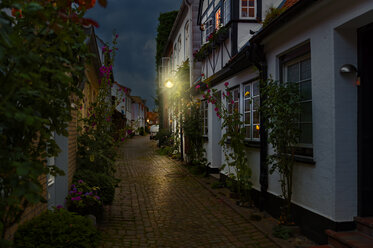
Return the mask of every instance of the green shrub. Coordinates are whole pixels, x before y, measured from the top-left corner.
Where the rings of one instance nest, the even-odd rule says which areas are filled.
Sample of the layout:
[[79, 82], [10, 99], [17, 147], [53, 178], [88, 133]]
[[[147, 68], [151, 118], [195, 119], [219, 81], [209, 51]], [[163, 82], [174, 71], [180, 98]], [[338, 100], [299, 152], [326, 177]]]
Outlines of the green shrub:
[[87, 169], [78, 169], [75, 174], [74, 177], [74, 181], [82, 180], [88, 184], [91, 187], [97, 186], [98, 188], [99, 194], [102, 198], [104, 204], [106, 205], [111, 204], [114, 198], [115, 191], [115, 187], [116, 187], [120, 180], [106, 174], [102, 173], [97, 173]]
[[80, 180], [72, 185], [68, 195], [66, 198], [66, 203], [70, 211], [75, 212], [82, 215], [87, 215], [92, 214], [97, 217], [101, 217], [101, 214], [103, 210], [101, 197], [98, 194], [98, 187], [91, 187], [86, 183], [82, 180]]
[[278, 225], [273, 228], [273, 236], [277, 237], [278, 238], [286, 240], [293, 236], [293, 232], [288, 228], [286, 226], [280, 225]]
[[68, 247], [75, 248], [92, 248], [97, 247], [99, 239], [99, 234], [90, 219], [67, 211], [63, 209], [44, 212], [39, 216], [19, 226], [19, 227], [14, 237], [14, 248], [64, 248]]
[[171, 132], [167, 129], [160, 129], [156, 136], [155, 137], [156, 140], [159, 140], [159, 146], [166, 145], [170, 146], [171, 144], [172, 146], [171, 137]]

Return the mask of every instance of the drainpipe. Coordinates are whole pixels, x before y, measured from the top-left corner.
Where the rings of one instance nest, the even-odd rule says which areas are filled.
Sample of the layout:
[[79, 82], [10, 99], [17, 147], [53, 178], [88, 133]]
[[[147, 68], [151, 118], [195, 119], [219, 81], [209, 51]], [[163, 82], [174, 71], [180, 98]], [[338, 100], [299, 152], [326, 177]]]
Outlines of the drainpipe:
[[[266, 121], [262, 114], [260, 116], [260, 176], [260, 182], [261, 190], [259, 200], [259, 208], [262, 212], [266, 206], [268, 183], [268, 168], [267, 164], [268, 146], [268, 133], [266, 127]], [[259, 78], [260, 76], [260, 88], [262, 88], [264, 83], [268, 78], [268, 72], [266, 58], [263, 50], [263, 46], [257, 44], [256, 42], [251, 45], [251, 50], [250, 52], [251, 58], [255, 65], [258, 69], [260, 73]], [[267, 96], [261, 93], [260, 96], [260, 106], [263, 103]]]

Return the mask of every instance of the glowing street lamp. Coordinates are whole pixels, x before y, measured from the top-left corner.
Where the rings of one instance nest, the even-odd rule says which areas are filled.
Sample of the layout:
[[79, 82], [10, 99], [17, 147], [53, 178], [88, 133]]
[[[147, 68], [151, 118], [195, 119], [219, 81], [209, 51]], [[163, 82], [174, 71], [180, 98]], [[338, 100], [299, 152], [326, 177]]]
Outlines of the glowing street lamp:
[[174, 84], [171, 80], [167, 80], [165, 83], [165, 87], [167, 88], [171, 88], [175, 85]]

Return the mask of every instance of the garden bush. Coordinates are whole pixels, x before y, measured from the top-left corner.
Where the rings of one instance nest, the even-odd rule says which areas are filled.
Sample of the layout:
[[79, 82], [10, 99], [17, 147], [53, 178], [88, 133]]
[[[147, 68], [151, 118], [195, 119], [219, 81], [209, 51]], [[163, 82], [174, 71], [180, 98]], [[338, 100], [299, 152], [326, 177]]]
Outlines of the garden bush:
[[139, 135], [144, 136], [145, 134], [145, 132], [144, 127], [140, 127], [139, 130]]
[[92, 221], [87, 218], [68, 211], [64, 209], [60, 209], [58, 210], [45, 212], [39, 216], [19, 226], [19, 227], [14, 237], [14, 248], [64, 248], [68, 247], [75, 248], [93, 248], [97, 247], [99, 239], [99, 233], [94, 226]]
[[102, 173], [97, 173], [88, 169], [78, 169], [75, 174], [74, 177], [74, 181], [82, 180], [86, 183], [91, 187], [97, 186], [99, 188], [98, 191], [104, 204], [107, 205], [107, 204], [111, 204], [114, 198], [115, 191], [115, 187], [116, 187], [120, 180], [106, 174]]
[[168, 145], [168, 146], [172, 145], [171, 138], [171, 132], [167, 129], [160, 129], [156, 136], [155, 137], [156, 140], [159, 140], [159, 146]]
[[66, 198], [66, 203], [69, 211], [75, 212], [81, 215], [87, 215], [91, 214], [99, 218], [102, 216], [103, 206], [101, 198], [98, 194], [98, 187], [91, 187], [86, 183], [82, 180], [79, 180], [78, 182], [72, 185], [68, 195]]

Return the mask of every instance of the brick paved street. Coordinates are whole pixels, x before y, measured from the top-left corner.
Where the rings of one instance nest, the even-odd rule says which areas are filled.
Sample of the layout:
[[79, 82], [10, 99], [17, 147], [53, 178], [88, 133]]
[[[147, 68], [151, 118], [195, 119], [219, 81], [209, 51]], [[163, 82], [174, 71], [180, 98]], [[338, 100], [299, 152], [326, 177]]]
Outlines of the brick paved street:
[[177, 163], [165, 156], [155, 154], [155, 143], [147, 137], [136, 137], [124, 144], [118, 165], [118, 175], [122, 180], [120, 187], [116, 189], [116, 195], [113, 205], [105, 209], [104, 220], [100, 227], [103, 238], [102, 248], [117, 247], [221, 247], [261, 247], [265, 248], [278, 247], [268, 239], [252, 225], [204, 188], [191, 176], [186, 173]]

